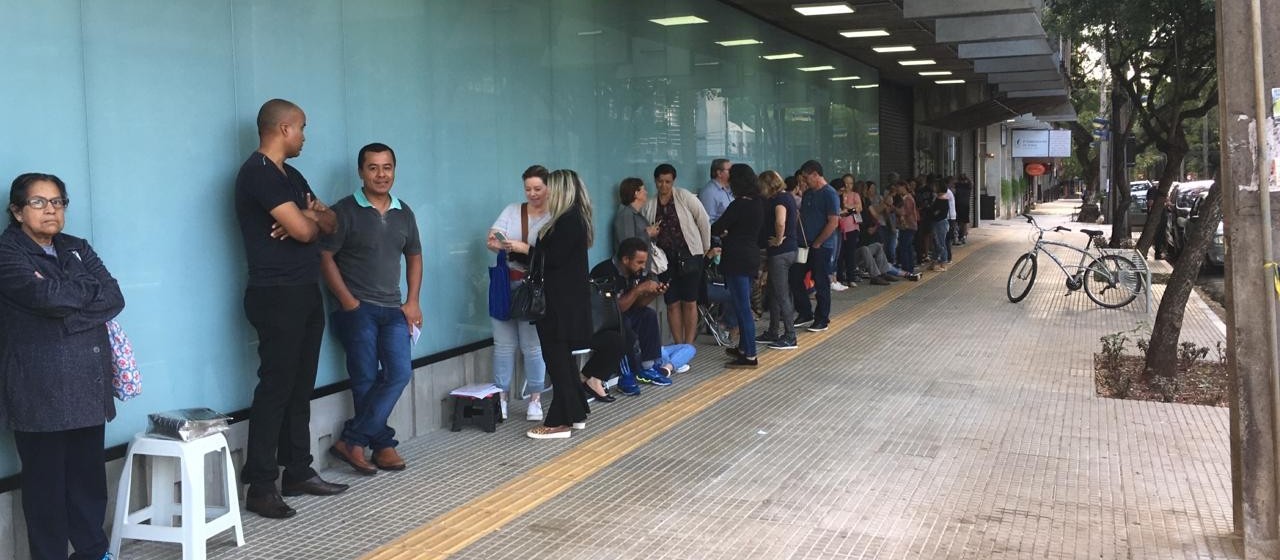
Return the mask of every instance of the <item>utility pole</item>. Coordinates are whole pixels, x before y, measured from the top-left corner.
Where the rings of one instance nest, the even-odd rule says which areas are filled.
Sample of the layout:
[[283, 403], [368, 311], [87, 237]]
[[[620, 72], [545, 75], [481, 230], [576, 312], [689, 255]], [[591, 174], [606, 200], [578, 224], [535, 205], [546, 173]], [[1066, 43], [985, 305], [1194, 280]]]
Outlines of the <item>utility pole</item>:
[[1108, 126], [1104, 127], [1104, 137], [1099, 140], [1099, 153], [1098, 157], [1099, 173], [1099, 190], [1107, 195], [1105, 207], [1100, 209], [1105, 218], [1105, 223], [1113, 224], [1113, 210], [1116, 200], [1117, 193], [1111, 184], [1110, 167], [1110, 151], [1112, 144], [1114, 123], [1110, 123], [1109, 114], [1109, 93], [1108, 88], [1110, 75], [1108, 71], [1103, 79], [1100, 91], [1100, 109], [1098, 114], [1107, 118]]
[[1275, 89], [1280, 87], [1280, 8], [1265, 0], [1220, 0], [1216, 1], [1221, 167], [1226, 244], [1226, 286], [1228, 368], [1231, 379], [1231, 452], [1235, 530], [1243, 536], [1246, 559], [1280, 558], [1280, 471], [1277, 467], [1277, 439], [1280, 435], [1280, 366], [1277, 356], [1277, 296], [1268, 264], [1280, 261], [1272, 241], [1280, 235], [1280, 190], [1273, 178], [1274, 165], [1279, 153]]

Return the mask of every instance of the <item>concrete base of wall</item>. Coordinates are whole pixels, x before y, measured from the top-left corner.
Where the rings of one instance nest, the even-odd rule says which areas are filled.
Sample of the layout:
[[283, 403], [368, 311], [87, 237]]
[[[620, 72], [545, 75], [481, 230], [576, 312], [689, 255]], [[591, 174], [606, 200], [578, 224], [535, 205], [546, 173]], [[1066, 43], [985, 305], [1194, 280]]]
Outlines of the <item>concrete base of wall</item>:
[[[451, 390], [467, 384], [490, 382], [492, 378], [492, 347], [476, 351], [416, 369], [412, 380], [394, 409], [389, 423], [396, 431], [397, 439], [404, 441], [441, 429], [447, 429], [449, 421], [448, 395]], [[317, 470], [328, 469], [335, 460], [326, 451], [341, 433], [344, 422], [352, 415], [353, 409], [349, 390], [312, 401], [311, 433], [312, 437], [312, 452]], [[20, 491], [0, 494], [0, 560], [29, 560], [29, 556]], [[226, 434], [237, 470], [243, 465], [248, 429], [248, 422], [235, 423]], [[223, 503], [223, 493], [217, 481], [221, 480], [221, 464], [211, 455], [206, 461], [206, 481], [213, 481], [205, 490], [211, 505]], [[107, 463], [109, 498], [107, 514], [107, 533], [116, 505], [118, 484], [123, 464], [123, 459]], [[136, 460], [131, 500], [134, 509], [140, 508], [147, 495], [149, 484], [147, 468]], [[518, 368], [512, 385], [519, 388], [523, 383], [522, 368]], [[244, 486], [238, 489], [243, 501]]]

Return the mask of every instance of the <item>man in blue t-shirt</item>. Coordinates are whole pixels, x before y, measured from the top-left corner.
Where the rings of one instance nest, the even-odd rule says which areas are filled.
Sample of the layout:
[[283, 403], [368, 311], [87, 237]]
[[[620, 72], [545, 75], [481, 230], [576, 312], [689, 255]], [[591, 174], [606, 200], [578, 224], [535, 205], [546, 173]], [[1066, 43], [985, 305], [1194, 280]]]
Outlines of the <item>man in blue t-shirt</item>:
[[[332, 323], [345, 351], [355, 413], [329, 452], [368, 477], [380, 470], [405, 470], [405, 463], [396, 450], [395, 430], [388, 425], [388, 418], [412, 376], [411, 345], [422, 322], [419, 294], [422, 278], [422, 251], [416, 219], [411, 207], [390, 193], [395, 181], [396, 160], [394, 151], [386, 144], [372, 143], [358, 151], [357, 166], [363, 187], [332, 205], [340, 227], [321, 241], [321, 272], [328, 287], [341, 308], [332, 313]], [[407, 293], [400, 293], [401, 260], [404, 264]], [[372, 451], [372, 463], [365, 455], [366, 448]]]
[[[335, 213], [317, 200], [302, 174], [284, 161], [300, 155], [305, 138], [306, 115], [295, 103], [275, 98], [262, 105], [256, 121], [261, 145], [241, 166], [235, 182], [235, 207], [248, 263], [248, 280], [244, 300], [245, 315], [257, 333], [260, 365], [249, 416], [248, 442], [240, 481], [248, 485], [245, 509], [268, 518], [286, 518], [297, 514], [280, 496], [338, 494], [348, 485], [325, 482], [311, 466], [310, 401], [315, 382], [324, 325], [324, 308], [319, 286], [320, 258], [316, 240], [336, 229]], [[278, 466], [285, 466], [281, 488], [277, 491]]]
[[[821, 164], [815, 160], [809, 160], [802, 165], [799, 171], [803, 193], [800, 210], [801, 230], [800, 243], [810, 248], [806, 263], [794, 265], [791, 270], [791, 287], [797, 318], [795, 326], [806, 327], [812, 332], [826, 331], [829, 326], [831, 303], [830, 262], [836, 246], [834, 233], [837, 229], [840, 206], [839, 195], [824, 177]], [[816, 308], [811, 308], [804, 282], [805, 273], [811, 274], [815, 287]]]

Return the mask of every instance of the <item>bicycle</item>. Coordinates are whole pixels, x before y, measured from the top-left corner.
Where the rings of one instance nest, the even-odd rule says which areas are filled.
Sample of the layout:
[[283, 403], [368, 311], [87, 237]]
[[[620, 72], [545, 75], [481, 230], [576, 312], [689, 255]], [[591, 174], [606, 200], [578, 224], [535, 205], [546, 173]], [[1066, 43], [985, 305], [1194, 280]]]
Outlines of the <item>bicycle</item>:
[[[1017, 259], [1010, 273], [1007, 284], [1007, 297], [1013, 304], [1022, 301], [1028, 294], [1036, 278], [1039, 253], [1043, 253], [1067, 275], [1066, 286], [1069, 294], [1082, 288], [1092, 301], [1105, 308], [1120, 308], [1132, 302], [1142, 290], [1142, 284], [1137, 266], [1130, 260], [1120, 255], [1099, 253], [1095, 255], [1090, 250], [1100, 245], [1104, 233], [1096, 230], [1080, 229], [1090, 238], [1083, 249], [1066, 243], [1043, 239], [1046, 232], [1073, 231], [1063, 226], [1057, 226], [1052, 229], [1041, 228], [1030, 214], [1022, 214], [1038, 231], [1034, 248]], [[1069, 266], [1048, 250], [1046, 246], [1063, 247], [1081, 253], [1080, 262], [1074, 266], [1074, 273], [1068, 271]]]

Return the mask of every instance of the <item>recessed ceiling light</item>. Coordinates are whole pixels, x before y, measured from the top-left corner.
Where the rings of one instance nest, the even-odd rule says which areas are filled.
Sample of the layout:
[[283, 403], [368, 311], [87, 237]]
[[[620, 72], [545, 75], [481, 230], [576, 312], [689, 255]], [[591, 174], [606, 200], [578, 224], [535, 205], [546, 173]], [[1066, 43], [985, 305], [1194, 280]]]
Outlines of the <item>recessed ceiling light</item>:
[[852, 86], [854, 90], [855, 89], [860, 89], [877, 88], [879, 84], [866, 84], [862, 85], [858, 85]]
[[936, 61], [932, 59], [915, 59], [913, 60], [905, 60], [899, 61], [899, 65], [908, 66], [932, 65], [936, 64]]
[[655, 19], [648, 20], [654, 23], [665, 26], [673, 26], [697, 24], [701, 24], [708, 23], [708, 21], [696, 16], [690, 15], [679, 16]]
[[859, 30], [850, 30], [840, 31], [839, 34], [847, 38], [881, 37], [888, 36], [891, 34], [885, 29], [861, 29]]
[[799, 70], [807, 72], [827, 71], [831, 70], [835, 70], [835, 66], [826, 65], [821, 66], [803, 67], [798, 68]]
[[763, 42], [753, 38], [747, 39], [740, 39], [721, 41], [717, 41], [716, 44], [726, 47], [742, 46], [751, 45], [762, 44]]
[[808, 16], [845, 14], [854, 13], [854, 9], [844, 2], [826, 3], [800, 4], [792, 6], [794, 10], [803, 15]]
[[698, 66], [704, 67], [707, 66], [716, 66], [720, 64], [720, 62], [718, 61], [709, 61], [707, 62], [698, 62], [693, 65]]
[[922, 72], [918, 72], [920, 76], [948, 76], [952, 75], [952, 71], [926, 71]]
[[936, 80], [935, 83], [938, 84], [958, 84], [965, 83], [965, 80], [961, 79], [949, 79], [945, 80]]
[[785, 53], [766, 55], [760, 57], [766, 60], [781, 60], [799, 58], [804, 57], [801, 54], [792, 52], [793, 53]]
[[845, 76], [835, 77], [829, 78], [830, 81], [848, 81], [857, 80], [861, 77], [854, 75], [849, 76]]
[[584, 31], [576, 33], [579, 36], [592, 36], [604, 34], [602, 30], [592, 30], [590, 31]]
[[910, 52], [917, 50], [914, 46], [906, 45], [902, 45], [900, 46], [893, 46], [873, 47], [872, 50], [878, 53]]

